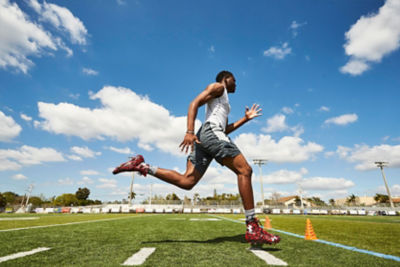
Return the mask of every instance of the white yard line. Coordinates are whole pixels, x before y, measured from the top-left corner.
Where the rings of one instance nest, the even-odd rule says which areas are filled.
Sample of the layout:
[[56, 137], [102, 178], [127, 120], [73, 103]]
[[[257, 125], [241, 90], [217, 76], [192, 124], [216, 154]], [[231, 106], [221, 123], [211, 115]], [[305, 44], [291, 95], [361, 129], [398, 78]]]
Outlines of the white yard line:
[[220, 219], [214, 218], [190, 218], [190, 221], [221, 221]]
[[11, 260], [23, 257], [37, 253], [44, 251], [46, 251], [50, 249], [51, 248], [47, 248], [43, 247], [44, 248], [37, 248], [30, 251], [22, 252], [17, 253], [3, 257], [0, 257], [0, 263], [3, 262], [10, 260]]
[[0, 230], [0, 232], [8, 232], [22, 230], [34, 229], [41, 228], [53, 227], [62, 226], [79, 224], [88, 223], [101, 222], [106, 221], [110, 221], [123, 219], [140, 218], [144, 217], [158, 215], [156, 214], [148, 214], [150, 215], [134, 216], [120, 217], [116, 218], [106, 219], [93, 220], [76, 222], [67, 223], [61, 224], [45, 225], [28, 227], [18, 228], [8, 229]]
[[138, 252], [134, 254], [123, 263], [122, 265], [129, 266], [139, 265], [143, 264], [146, 260], [156, 249], [157, 248], [141, 248]]
[[277, 258], [266, 251], [261, 249], [250, 248], [252, 249], [248, 249], [258, 257], [266, 262], [267, 264], [272, 265], [287, 266], [288, 264], [284, 261], [278, 258]]

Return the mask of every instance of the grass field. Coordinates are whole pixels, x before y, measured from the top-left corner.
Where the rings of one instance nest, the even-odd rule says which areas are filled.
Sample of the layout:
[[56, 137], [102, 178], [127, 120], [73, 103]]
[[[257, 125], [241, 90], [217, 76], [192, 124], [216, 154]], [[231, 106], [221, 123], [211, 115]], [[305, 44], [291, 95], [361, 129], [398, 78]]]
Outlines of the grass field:
[[[140, 214], [77, 214], [41, 215], [37, 214], [19, 215], [9, 215], [1, 214], [0, 219], [0, 259], [12, 254], [31, 250], [41, 247], [51, 248], [46, 251], [20, 258], [1, 262], [0, 266], [119, 266], [140, 249], [146, 247], [156, 248], [155, 252], [147, 258], [143, 266], [266, 266], [267, 264], [248, 250], [249, 246], [244, 239], [245, 226], [242, 220], [243, 215], [232, 215]], [[310, 218], [318, 238], [324, 240], [371, 251], [400, 257], [400, 217], [362, 217], [271, 215], [269, 216], [273, 228], [292, 233], [304, 235], [306, 217]], [[264, 245], [263, 250], [284, 261], [290, 266], [400, 266], [400, 262], [340, 248], [280, 233], [282, 240], [278, 245], [272, 246]]]

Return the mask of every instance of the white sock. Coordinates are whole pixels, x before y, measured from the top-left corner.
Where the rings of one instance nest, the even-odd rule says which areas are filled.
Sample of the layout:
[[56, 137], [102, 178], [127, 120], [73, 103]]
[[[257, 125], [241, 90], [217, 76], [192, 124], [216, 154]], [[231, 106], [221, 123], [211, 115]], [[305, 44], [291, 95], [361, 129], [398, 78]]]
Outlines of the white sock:
[[253, 209], [249, 209], [251, 210], [245, 210], [246, 223], [254, 219], [255, 215], [255, 210]]

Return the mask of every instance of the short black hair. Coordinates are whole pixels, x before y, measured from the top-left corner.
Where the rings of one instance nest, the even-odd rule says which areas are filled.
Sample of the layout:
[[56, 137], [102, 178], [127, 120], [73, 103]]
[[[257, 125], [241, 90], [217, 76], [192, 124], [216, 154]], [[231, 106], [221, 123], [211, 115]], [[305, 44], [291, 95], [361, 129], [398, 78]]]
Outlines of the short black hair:
[[231, 72], [224, 70], [222, 71], [221, 71], [217, 74], [216, 78], [216, 82], [222, 82], [223, 79], [230, 76], [234, 76], [233, 75]]

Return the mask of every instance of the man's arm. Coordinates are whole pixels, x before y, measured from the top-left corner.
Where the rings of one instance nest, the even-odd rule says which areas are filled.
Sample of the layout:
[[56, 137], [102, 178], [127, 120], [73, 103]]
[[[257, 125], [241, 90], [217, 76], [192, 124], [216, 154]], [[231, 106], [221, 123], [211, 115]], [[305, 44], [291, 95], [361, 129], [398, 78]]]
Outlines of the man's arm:
[[188, 152], [189, 147], [193, 149], [194, 142], [199, 143], [194, 131], [195, 121], [197, 114], [198, 108], [205, 104], [210, 99], [218, 97], [222, 95], [224, 91], [224, 85], [220, 83], [212, 83], [192, 101], [189, 106], [187, 120], [187, 130], [184, 139], [180, 145], [181, 151]]
[[237, 121], [226, 126], [225, 132], [227, 135], [235, 130], [241, 126], [245, 123], [254, 118], [263, 115], [260, 113], [262, 110], [258, 104], [253, 104], [253, 105], [250, 110], [247, 106], [245, 112], [245, 116], [240, 119]]

